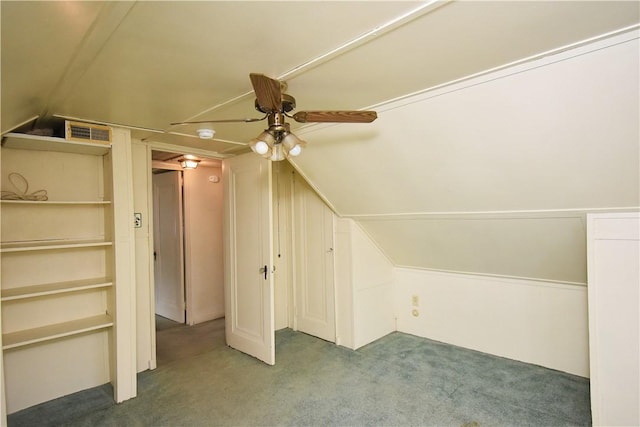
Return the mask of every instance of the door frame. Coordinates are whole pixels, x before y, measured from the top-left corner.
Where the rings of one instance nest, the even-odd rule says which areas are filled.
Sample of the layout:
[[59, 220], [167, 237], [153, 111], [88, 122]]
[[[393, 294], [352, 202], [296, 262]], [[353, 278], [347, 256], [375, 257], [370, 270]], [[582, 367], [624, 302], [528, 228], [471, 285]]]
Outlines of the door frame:
[[[153, 213], [152, 174], [152, 151], [156, 150], [180, 154], [187, 151], [191, 154], [207, 158], [222, 160], [228, 156], [222, 156], [217, 152], [154, 141], [134, 140], [131, 144], [136, 147], [142, 147], [144, 151], [144, 163], [141, 154], [136, 158], [140, 164], [140, 169], [133, 167], [133, 197], [137, 205], [134, 211], [142, 211], [147, 213], [142, 219], [143, 227], [147, 227], [150, 231], [143, 239], [135, 238], [145, 246], [136, 256], [135, 265], [136, 283], [134, 292], [138, 294], [135, 310], [137, 318], [136, 325], [138, 338], [136, 347], [136, 351], [140, 353], [143, 360], [139, 358], [137, 362], [137, 372], [156, 369], [157, 365], [156, 353], [155, 298], [153, 261]], [[189, 284], [185, 281], [185, 288], [187, 292], [187, 323], [189, 320]], [[179, 165], [175, 165], [176, 170], [182, 169]], [[138, 199], [134, 198], [138, 193]], [[144, 193], [144, 199], [140, 196]]]

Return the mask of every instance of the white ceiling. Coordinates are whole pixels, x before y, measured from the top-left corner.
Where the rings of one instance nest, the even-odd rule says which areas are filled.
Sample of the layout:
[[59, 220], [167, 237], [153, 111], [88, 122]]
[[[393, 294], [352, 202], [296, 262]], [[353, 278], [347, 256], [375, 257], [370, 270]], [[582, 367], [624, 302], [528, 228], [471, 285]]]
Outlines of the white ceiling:
[[196, 126], [169, 126], [174, 121], [258, 117], [248, 75], [251, 71], [286, 80], [301, 109], [361, 109], [562, 46], [638, 23], [638, 2], [474, 2], [330, 1], [65, 2], [2, 1], [2, 133], [7, 132], [35, 115], [40, 117], [36, 126], [50, 126], [53, 114], [135, 128], [134, 136], [225, 153], [234, 152], [263, 129], [264, 123], [240, 124], [215, 124], [216, 140], [204, 141], [195, 137]]

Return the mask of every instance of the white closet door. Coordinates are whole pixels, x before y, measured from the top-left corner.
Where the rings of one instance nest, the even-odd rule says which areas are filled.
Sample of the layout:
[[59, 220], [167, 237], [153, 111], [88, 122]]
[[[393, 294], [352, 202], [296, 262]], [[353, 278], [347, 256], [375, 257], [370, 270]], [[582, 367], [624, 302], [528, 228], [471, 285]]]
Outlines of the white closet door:
[[332, 342], [336, 340], [335, 319], [334, 257], [334, 214], [307, 184], [296, 175], [295, 186], [295, 242], [294, 251], [296, 259], [295, 266], [295, 326], [297, 330]]
[[604, 214], [588, 215], [588, 278], [591, 398], [593, 426], [640, 426], [640, 317], [639, 313], [640, 297], [640, 213], [628, 214]]

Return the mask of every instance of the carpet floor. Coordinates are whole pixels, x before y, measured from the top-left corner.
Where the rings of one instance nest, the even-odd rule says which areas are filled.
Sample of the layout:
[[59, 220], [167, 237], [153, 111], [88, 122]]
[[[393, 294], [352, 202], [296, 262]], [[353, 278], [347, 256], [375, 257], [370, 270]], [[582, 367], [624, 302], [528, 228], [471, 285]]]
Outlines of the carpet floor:
[[[169, 328], [158, 332], [158, 368], [138, 375], [138, 397], [117, 405], [113, 404], [110, 384], [98, 387], [38, 405], [10, 415], [8, 421], [10, 427], [17, 426], [468, 426], [590, 426], [591, 422], [588, 379], [540, 367], [485, 354], [401, 333], [393, 333], [355, 352], [287, 328], [276, 333], [276, 366], [270, 366], [224, 345], [224, 318], [201, 325]], [[187, 347], [191, 341], [207, 341], [189, 353], [182, 349], [180, 354], [169, 352], [160, 359], [163, 338], [174, 342], [176, 348]], [[183, 342], [175, 343], [180, 330]], [[167, 333], [177, 334], [173, 338], [163, 337]], [[192, 332], [198, 326], [201, 333]]]

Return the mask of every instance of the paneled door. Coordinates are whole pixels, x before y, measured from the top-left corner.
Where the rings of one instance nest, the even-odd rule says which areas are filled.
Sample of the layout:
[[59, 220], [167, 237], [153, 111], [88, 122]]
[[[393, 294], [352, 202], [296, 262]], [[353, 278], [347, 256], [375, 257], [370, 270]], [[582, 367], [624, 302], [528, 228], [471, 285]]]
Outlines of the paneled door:
[[271, 365], [275, 364], [273, 253], [272, 198], [271, 163], [259, 156], [251, 153], [223, 160], [224, 189], [225, 287], [226, 339], [229, 346], [259, 359]]
[[334, 256], [334, 214], [324, 202], [303, 179], [296, 175], [294, 183], [295, 233], [294, 253], [296, 258], [295, 263], [295, 328], [300, 331], [323, 339], [332, 342], [336, 340], [335, 321]]
[[170, 171], [152, 175], [154, 221], [154, 281], [156, 314], [181, 323], [185, 323], [183, 237], [182, 205], [181, 172], [177, 171]]

